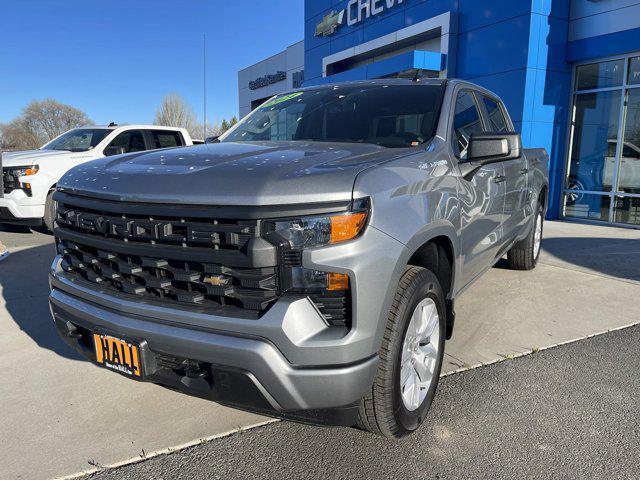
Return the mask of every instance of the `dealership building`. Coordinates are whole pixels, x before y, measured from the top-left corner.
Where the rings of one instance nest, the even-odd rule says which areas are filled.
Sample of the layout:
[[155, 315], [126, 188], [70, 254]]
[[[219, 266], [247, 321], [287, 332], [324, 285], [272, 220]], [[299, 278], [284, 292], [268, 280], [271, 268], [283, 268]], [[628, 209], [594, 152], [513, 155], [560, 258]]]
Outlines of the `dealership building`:
[[492, 90], [504, 100], [526, 147], [544, 147], [549, 152], [551, 184], [549, 216], [640, 227], [640, 0], [305, 0], [305, 39], [281, 52], [239, 72], [240, 115], [244, 116], [266, 99], [278, 93], [300, 87], [351, 80], [420, 76], [465, 79]]

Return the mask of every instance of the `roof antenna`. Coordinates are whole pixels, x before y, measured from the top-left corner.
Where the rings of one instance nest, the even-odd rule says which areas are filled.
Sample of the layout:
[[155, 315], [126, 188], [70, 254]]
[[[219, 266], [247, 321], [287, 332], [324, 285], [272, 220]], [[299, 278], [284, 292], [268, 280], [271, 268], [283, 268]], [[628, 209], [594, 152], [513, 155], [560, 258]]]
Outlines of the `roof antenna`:
[[419, 76], [423, 73], [423, 69], [416, 69], [413, 79], [413, 82], [420, 82], [421, 77]]
[[111, 122], [108, 126], [109, 127], [114, 127], [118, 126], [115, 122]]

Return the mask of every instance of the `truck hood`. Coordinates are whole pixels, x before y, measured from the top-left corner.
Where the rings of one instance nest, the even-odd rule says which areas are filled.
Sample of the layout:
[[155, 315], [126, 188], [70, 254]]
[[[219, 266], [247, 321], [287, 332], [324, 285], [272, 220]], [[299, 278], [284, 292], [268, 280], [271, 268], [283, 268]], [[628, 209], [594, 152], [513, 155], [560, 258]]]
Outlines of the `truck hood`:
[[211, 205], [274, 205], [351, 200], [355, 177], [362, 171], [380, 163], [407, 154], [406, 149], [391, 149], [365, 144], [311, 142], [245, 142], [209, 144], [100, 159], [77, 166], [64, 176], [57, 186], [63, 190], [112, 200]]
[[23, 166], [27, 166], [36, 164], [41, 165], [44, 163], [52, 161], [54, 162], [62, 158], [77, 159], [82, 159], [93, 158], [89, 151], [80, 153], [67, 151], [39, 150], [30, 150], [26, 151], [6, 152], [2, 153], [2, 164], [4, 167]]

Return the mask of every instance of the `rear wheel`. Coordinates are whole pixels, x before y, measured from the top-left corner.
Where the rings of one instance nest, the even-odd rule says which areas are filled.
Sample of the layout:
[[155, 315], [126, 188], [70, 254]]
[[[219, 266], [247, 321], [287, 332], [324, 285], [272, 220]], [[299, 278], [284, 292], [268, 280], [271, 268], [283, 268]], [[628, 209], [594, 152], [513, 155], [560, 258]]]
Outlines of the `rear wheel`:
[[516, 243], [508, 253], [507, 256], [509, 267], [516, 270], [531, 270], [535, 268], [539, 257], [543, 232], [544, 220], [544, 209], [538, 202], [533, 227], [526, 238]]
[[358, 426], [364, 430], [391, 438], [397, 438], [410, 434], [421, 425], [434, 398], [441, 370], [444, 351], [446, 310], [442, 289], [436, 277], [431, 271], [418, 267], [410, 267], [405, 272], [400, 281], [388, 319], [382, 345], [379, 354], [379, 366], [371, 391], [365, 395], [360, 405]]

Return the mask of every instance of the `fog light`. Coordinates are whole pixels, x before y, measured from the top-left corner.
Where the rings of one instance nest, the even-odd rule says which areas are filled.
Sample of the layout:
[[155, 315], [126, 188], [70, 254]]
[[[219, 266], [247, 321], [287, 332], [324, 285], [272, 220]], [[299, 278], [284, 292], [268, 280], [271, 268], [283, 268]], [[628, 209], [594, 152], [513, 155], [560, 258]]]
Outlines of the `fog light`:
[[349, 280], [348, 275], [340, 273], [326, 272], [300, 267], [292, 267], [291, 287], [293, 291], [299, 291], [310, 292], [333, 291], [341, 291], [349, 289]]
[[332, 291], [337, 291], [348, 290], [349, 286], [349, 279], [348, 275], [339, 273], [328, 273], [328, 283], [327, 290]]

